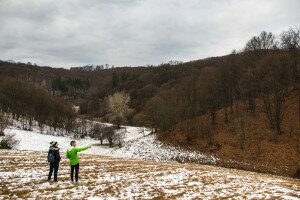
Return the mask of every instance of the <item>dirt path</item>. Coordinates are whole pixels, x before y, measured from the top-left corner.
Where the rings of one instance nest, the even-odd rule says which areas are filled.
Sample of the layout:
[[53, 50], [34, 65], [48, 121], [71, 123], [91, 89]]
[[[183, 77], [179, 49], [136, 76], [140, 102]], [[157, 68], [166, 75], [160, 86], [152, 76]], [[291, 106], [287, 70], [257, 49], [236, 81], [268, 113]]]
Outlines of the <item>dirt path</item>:
[[0, 150], [0, 199], [16, 199], [20, 198], [45, 199], [114, 199], [268, 199], [300, 199], [300, 180], [262, 174], [222, 168], [206, 166], [189, 165], [169, 163], [158, 163], [138, 160], [122, 159], [92, 155], [80, 154], [80, 183], [76, 185], [69, 182], [69, 167], [67, 161], [63, 159], [60, 166], [58, 183], [49, 183], [46, 179], [48, 171], [48, 166], [45, 152], [9, 151]]

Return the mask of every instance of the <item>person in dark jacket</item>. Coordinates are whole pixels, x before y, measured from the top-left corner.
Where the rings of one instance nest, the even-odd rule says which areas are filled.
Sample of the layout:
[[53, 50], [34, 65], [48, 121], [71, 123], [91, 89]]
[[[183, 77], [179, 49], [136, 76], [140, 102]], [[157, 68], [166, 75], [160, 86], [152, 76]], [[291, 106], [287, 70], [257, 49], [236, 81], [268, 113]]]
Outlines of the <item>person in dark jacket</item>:
[[[48, 181], [52, 180], [51, 179], [52, 174], [54, 171], [54, 182], [57, 182], [57, 177], [59, 165], [59, 163], [61, 159], [59, 151], [58, 143], [56, 141], [52, 141], [51, 143], [50, 141], [50, 147], [48, 153], [48, 160], [50, 165], [50, 169], [48, 177]], [[49, 162], [49, 155], [51, 154], [52, 158]]]

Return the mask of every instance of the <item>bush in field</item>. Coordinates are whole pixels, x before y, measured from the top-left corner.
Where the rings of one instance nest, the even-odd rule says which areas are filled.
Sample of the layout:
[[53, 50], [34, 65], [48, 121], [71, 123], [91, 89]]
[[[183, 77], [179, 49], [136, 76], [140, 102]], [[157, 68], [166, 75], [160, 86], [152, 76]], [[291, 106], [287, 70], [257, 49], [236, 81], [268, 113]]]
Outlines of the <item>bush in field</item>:
[[105, 127], [103, 130], [103, 134], [104, 132], [105, 137], [109, 143], [109, 147], [112, 147], [113, 146], [113, 142], [115, 131], [115, 127], [113, 126], [109, 126], [111, 127]]
[[92, 132], [91, 137], [96, 139], [100, 141], [102, 146], [103, 142], [103, 141], [105, 138], [104, 130], [106, 126], [105, 125], [96, 123], [93, 127], [92, 130]]
[[124, 142], [125, 134], [126, 130], [122, 128], [116, 130], [116, 126], [106, 126], [103, 124], [98, 124], [98, 123], [93, 126], [92, 131], [91, 137], [100, 141], [102, 146], [104, 140], [106, 139], [108, 141], [109, 145], [109, 147], [114, 147], [112, 146], [117, 145], [121, 148]]
[[0, 142], [0, 149], [11, 149], [15, 147], [19, 144], [19, 139], [18, 141], [15, 137], [15, 134], [9, 134], [5, 136], [4, 136]]
[[122, 128], [123, 129], [118, 129], [113, 136], [113, 140], [115, 144], [117, 144], [120, 149], [122, 146], [123, 146], [125, 137], [126, 129]]

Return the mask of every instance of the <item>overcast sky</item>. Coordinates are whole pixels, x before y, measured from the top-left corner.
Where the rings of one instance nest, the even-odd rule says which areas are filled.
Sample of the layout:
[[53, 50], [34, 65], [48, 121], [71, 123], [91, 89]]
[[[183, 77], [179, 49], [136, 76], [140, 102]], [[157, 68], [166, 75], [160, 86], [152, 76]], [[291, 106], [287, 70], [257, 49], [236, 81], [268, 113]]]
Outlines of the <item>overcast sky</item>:
[[133, 66], [151, 64], [158, 64], [172, 60], [188, 61], [208, 57], [228, 54], [234, 49], [241, 49], [251, 37], [258, 34], [263, 30], [270, 31], [277, 35], [292, 26], [300, 26], [300, 0], [0, 0], [0, 60], [6, 60], [11, 59], [16, 61], [29, 62], [56, 67], [70, 68], [68, 67], [90, 64], [113, 64], [117, 66]]

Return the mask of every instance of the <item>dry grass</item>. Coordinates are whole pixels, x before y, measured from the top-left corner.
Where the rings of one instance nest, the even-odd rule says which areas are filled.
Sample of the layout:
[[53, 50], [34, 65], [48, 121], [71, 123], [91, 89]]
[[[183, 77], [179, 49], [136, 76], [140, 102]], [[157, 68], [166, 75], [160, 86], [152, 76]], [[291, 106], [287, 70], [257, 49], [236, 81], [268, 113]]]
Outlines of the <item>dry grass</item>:
[[122, 159], [92, 155], [80, 155], [81, 164], [80, 171], [80, 184], [72, 184], [69, 180], [69, 167], [67, 161], [63, 159], [60, 166], [58, 183], [49, 183], [47, 180], [48, 166], [46, 162], [46, 153], [41, 152], [21, 151], [8, 151], [0, 150], [0, 199], [16, 199], [20, 198], [47, 199], [85, 199], [89, 197], [98, 197], [104, 199], [111, 197], [117, 199], [226, 199], [230, 198], [235, 199], [262, 199], [269, 198], [274, 199], [293, 198], [300, 198], [300, 180], [236, 170], [208, 166], [166, 163], [159, 163], [129, 159]]

